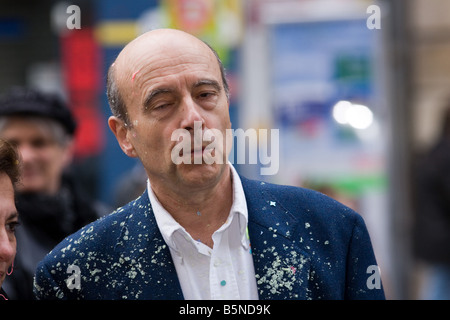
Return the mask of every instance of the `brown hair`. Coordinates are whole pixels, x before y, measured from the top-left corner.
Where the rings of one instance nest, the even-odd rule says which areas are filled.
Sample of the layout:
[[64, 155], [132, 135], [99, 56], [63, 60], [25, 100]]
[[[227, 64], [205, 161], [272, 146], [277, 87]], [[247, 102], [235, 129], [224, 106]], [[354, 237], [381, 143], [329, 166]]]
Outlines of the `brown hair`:
[[19, 163], [20, 163], [19, 159], [19, 154], [15, 147], [10, 143], [4, 140], [0, 139], [0, 172], [5, 172], [9, 177], [14, 186], [18, 182], [20, 175]]

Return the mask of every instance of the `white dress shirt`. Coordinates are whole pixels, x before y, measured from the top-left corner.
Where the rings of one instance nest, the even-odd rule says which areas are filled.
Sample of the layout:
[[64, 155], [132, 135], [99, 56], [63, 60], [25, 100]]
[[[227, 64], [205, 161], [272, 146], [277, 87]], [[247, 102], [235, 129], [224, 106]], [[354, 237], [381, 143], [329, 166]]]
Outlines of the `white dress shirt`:
[[[248, 213], [244, 191], [239, 177], [233, 166], [229, 163], [232, 175], [233, 197], [233, 203], [227, 220], [212, 236], [214, 244], [212, 249], [203, 243], [192, 238], [190, 234], [165, 210], [155, 195], [148, 179], [148, 194], [159, 229], [170, 250], [184, 297], [189, 300], [200, 299], [205, 299], [209, 300], [222, 299], [236, 300], [240, 299], [253, 300], [258, 299], [258, 295], [250, 242], [247, 231]], [[192, 212], [193, 216], [198, 213]]]

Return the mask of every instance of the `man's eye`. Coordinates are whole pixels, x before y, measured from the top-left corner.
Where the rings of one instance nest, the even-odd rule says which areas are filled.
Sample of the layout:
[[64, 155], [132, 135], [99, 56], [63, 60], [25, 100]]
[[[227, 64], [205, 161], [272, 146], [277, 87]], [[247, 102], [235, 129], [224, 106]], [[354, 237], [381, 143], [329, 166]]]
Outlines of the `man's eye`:
[[154, 108], [154, 110], [162, 110], [167, 108], [171, 105], [169, 104], [161, 104], [163, 105], [159, 105]]
[[212, 96], [216, 94], [213, 92], [204, 92], [200, 94], [199, 97], [202, 98], [207, 98]]

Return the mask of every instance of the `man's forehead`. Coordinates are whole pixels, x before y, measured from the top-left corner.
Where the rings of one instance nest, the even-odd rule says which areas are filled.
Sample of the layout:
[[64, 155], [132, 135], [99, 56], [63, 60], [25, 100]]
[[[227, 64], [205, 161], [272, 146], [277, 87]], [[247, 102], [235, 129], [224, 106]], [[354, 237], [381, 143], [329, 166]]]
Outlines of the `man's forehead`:
[[139, 64], [155, 60], [159, 60], [167, 58], [173, 55], [174, 52], [194, 52], [198, 54], [204, 53], [207, 56], [213, 53], [202, 41], [187, 33], [178, 30], [166, 29], [161, 29], [148, 32], [131, 41], [120, 53], [115, 62], [115, 67], [123, 70], [132, 68]]
[[203, 65], [204, 69], [214, 70], [214, 72], [220, 73], [219, 65], [213, 51], [204, 43], [200, 40], [190, 35], [183, 32], [173, 32], [171, 31], [152, 34], [153, 31], [139, 37], [126, 46], [119, 55], [114, 65], [116, 76], [120, 86], [124, 89], [130, 85], [134, 80], [138, 81], [141, 75], [150, 73], [154, 71], [170, 73], [175, 73], [179, 70], [171, 68], [182, 66], [187, 67], [191, 64]]

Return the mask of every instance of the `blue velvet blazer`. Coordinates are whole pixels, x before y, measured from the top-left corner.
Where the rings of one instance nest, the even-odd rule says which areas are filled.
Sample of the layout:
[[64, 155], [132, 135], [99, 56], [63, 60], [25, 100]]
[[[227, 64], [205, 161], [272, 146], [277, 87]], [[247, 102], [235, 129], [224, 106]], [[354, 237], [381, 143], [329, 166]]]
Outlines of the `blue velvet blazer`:
[[[369, 236], [362, 217], [350, 209], [323, 194], [307, 189], [270, 184], [241, 178], [247, 202], [249, 219], [248, 226], [259, 296], [260, 300], [267, 299], [384, 299], [383, 287], [371, 285], [371, 271], [376, 262]], [[60, 243], [38, 265], [35, 276], [34, 291], [38, 299], [184, 299], [169, 249], [162, 237], [153, 214], [151, 205], [146, 191], [142, 196], [112, 213], [86, 226]]]

